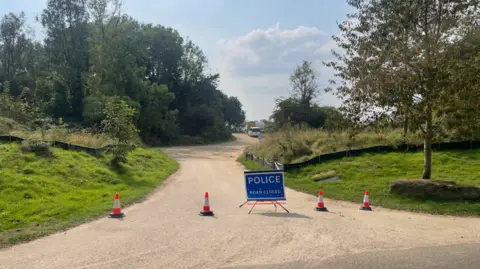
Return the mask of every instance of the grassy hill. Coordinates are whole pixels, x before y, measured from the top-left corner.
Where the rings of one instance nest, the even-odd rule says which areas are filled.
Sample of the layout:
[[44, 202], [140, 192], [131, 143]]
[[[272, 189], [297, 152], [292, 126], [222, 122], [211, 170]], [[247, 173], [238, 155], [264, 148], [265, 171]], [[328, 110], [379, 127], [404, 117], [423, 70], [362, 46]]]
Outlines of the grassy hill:
[[99, 216], [107, 215], [112, 208], [112, 204], [115, 192], [120, 192], [122, 206], [137, 202], [143, 198], [179, 167], [178, 163], [160, 151], [152, 149], [137, 149], [130, 153], [128, 163], [115, 170], [109, 164], [110, 156], [106, 154], [96, 157], [83, 152], [67, 151], [56, 148], [51, 148], [52, 157], [44, 157], [22, 151], [21, 145], [17, 143], [0, 144], [0, 248], [11, 244], [29, 240], [73, 226]]
[[[422, 199], [397, 195], [389, 192], [389, 186], [392, 181], [400, 179], [416, 179], [420, 177], [423, 166], [423, 152], [414, 152], [410, 153], [389, 153], [367, 154], [360, 156], [340, 159], [306, 167], [300, 170], [292, 171], [285, 174], [286, 185], [291, 188], [317, 196], [319, 190], [323, 188], [325, 197], [334, 199], [350, 201], [361, 205], [364, 191], [369, 190], [371, 204], [387, 208], [440, 214], [480, 216], [480, 201], [446, 201], [430, 199]], [[455, 181], [458, 185], [467, 185], [480, 187], [480, 150], [464, 150], [462, 151], [445, 151], [433, 153], [433, 168], [432, 179], [437, 180]], [[240, 161], [249, 169], [254, 170], [266, 169], [257, 163], [242, 157]], [[336, 177], [340, 181], [321, 181], [327, 179]]]
[[[370, 191], [370, 200], [374, 205], [389, 208], [443, 214], [480, 216], [480, 201], [449, 201], [438, 199], [425, 199], [397, 195], [389, 192], [389, 186], [392, 181], [403, 179], [419, 179], [423, 169], [423, 152], [411, 152], [405, 153], [388, 153], [366, 154], [356, 157], [333, 160], [286, 173], [286, 185], [291, 188], [318, 196], [318, 190], [323, 189], [326, 197], [354, 202], [360, 205], [365, 189]], [[246, 150], [250, 153], [272, 160], [278, 160], [284, 163], [293, 163], [302, 161], [318, 155], [341, 151], [348, 149], [356, 149], [382, 145], [398, 145], [405, 141], [401, 131], [391, 130], [384, 130], [378, 133], [368, 132], [360, 133], [352, 139], [348, 134], [343, 132], [328, 133], [321, 130], [291, 127], [270, 135]], [[433, 152], [432, 177], [435, 180], [453, 181], [460, 185], [467, 185], [480, 187], [480, 151], [476, 150], [449, 151]], [[266, 169], [259, 164], [242, 157], [238, 159], [249, 169], [256, 170]], [[422, 144], [422, 138], [417, 134], [410, 134], [406, 139], [406, 143]], [[326, 179], [337, 181], [323, 181]]]

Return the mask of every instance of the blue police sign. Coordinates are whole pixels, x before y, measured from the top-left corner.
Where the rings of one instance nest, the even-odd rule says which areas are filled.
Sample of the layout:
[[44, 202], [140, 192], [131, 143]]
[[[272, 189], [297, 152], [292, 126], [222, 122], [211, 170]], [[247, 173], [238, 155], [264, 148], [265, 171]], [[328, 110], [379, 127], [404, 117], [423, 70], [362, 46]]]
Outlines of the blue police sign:
[[271, 171], [245, 171], [244, 173], [246, 189], [247, 197], [247, 201], [265, 201], [286, 200], [284, 184], [284, 175], [283, 171], [279, 170], [275, 170]]

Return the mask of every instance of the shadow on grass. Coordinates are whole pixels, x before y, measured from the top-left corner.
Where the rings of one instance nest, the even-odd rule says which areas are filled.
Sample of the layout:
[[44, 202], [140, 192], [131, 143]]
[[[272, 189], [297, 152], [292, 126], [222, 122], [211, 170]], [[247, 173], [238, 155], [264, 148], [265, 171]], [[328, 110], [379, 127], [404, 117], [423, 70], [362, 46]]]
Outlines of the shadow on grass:
[[253, 213], [253, 214], [265, 216], [271, 217], [288, 218], [296, 218], [311, 219], [311, 217], [301, 214], [295, 213], [277, 212], [269, 212], [265, 213]]

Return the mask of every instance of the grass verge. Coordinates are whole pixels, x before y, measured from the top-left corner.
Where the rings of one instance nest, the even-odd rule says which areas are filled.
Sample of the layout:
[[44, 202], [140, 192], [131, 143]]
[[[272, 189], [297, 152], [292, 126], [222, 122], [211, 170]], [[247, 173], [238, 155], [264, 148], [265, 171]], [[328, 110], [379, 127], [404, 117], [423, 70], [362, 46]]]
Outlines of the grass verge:
[[[364, 191], [369, 189], [371, 205], [394, 209], [439, 214], [480, 216], [480, 202], [428, 200], [406, 197], [388, 193], [388, 188], [391, 181], [399, 179], [415, 179], [419, 177], [423, 168], [423, 152], [401, 153], [367, 154], [353, 158], [345, 158], [307, 167], [301, 170], [285, 173], [285, 184], [293, 189], [314, 195], [318, 194], [319, 189], [323, 189], [326, 197], [361, 204]], [[480, 151], [470, 150], [463, 151], [445, 151], [433, 153], [433, 170], [432, 177], [436, 180], [452, 180], [461, 185], [467, 185], [480, 186]], [[240, 156], [239, 160], [250, 170], [257, 170], [266, 169], [259, 164]], [[333, 182], [315, 182], [319, 180], [334, 176], [339, 177], [341, 181]]]
[[124, 206], [140, 201], [179, 167], [178, 163], [160, 151], [152, 149], [137, 149], [130, 153], [128, 163], [117, 169], [109, 167], [109, 155], [104, 155], [97, 157], [82, 152], [68, 151], [52, 147], [54, 157], [50, 158], [39, 157], [32, 153], [23, 154], [18, 143], [14, 143], [0, 144], [0, 247], [5, 247], [17, 243], [27, 241], [71, 227], [108, 213], [112, 208], [114, 193], [119, 191], [122, 204]]

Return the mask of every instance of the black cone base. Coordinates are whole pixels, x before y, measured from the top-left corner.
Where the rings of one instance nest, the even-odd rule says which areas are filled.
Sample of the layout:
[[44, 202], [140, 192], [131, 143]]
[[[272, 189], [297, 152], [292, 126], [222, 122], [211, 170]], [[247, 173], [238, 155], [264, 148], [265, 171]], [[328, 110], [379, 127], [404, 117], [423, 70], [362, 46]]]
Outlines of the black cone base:
[[214, 215], [213, 211], [207, 211], [209, 212], [203, 211], [201, 211], [200, 214], [202, 216], [213, 216]]
[[315, 207], [316, 212], [317, 211], [328, 212], [327, 208], [325, 207], [321, 208], [319, 207]]
[[368, 211], [372, 211], [372, 210], [370, 206], [366, 207], [363, 206], [359, 209], [361, 210]]
[[126, 215], [124, 213], [116, 214], [110, 213], [110, 218], [122, 218]]

